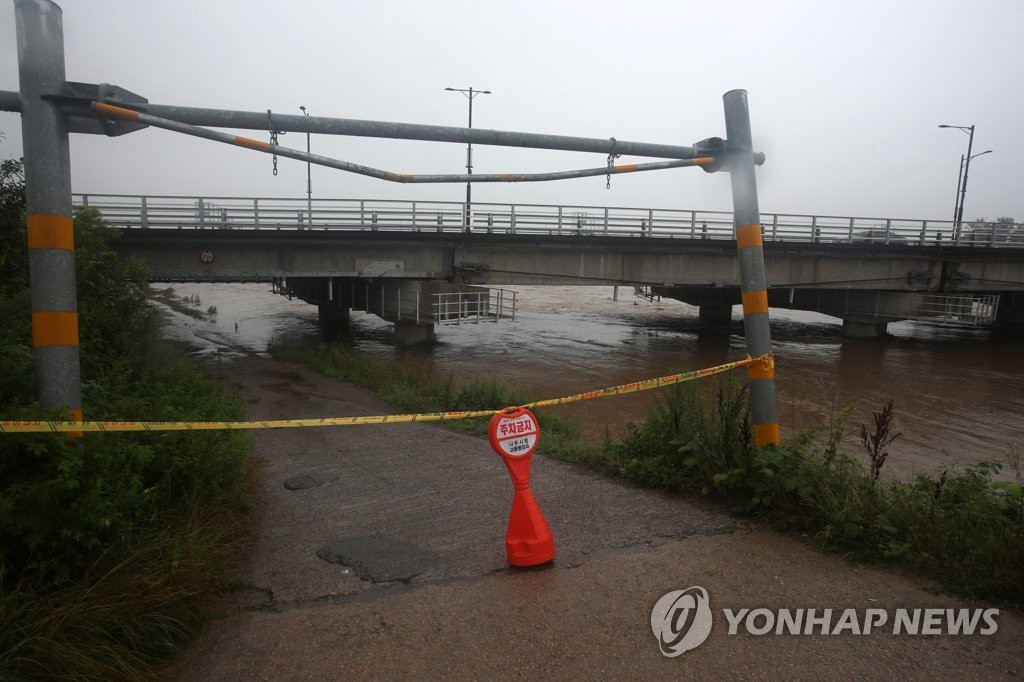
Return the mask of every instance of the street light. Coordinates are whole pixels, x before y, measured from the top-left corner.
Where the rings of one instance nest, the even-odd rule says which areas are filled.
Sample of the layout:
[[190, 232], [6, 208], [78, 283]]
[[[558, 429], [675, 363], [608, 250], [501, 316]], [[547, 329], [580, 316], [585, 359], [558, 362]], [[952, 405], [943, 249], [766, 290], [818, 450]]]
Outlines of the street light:
[[[310, 228], [311, 230], [313, 225], [312, 212], [311, 168], [311, 161], [307, 158], [307, 215]], [[310, 154], [310, 132], [307, 130], [306, 136], [307, 140], [307, 154]], [[307, 118], [310, 117], [305, 106], [300, 105], [300, 109]]]
[[[475, 90], [471, 87], [467, 89], [462, 89], [446, 87], [446, 91], [460, 92], [468, 98], [469, 108], [468, 127], [472, 130], [472, 115], [473, 99], [477, 96], [483, 94], [493, 94], [488, 90]], [[471, 231], [471, 182], [467, 180], [465, 214], [464, 218], [465, 224], [465, 229], [467, 233]], [[472, 145], [470, 141], [467, 146], [467, 175], [472, 175]]]
[[962, 183], [959, 175], [958, 178], [958, 188], [959, 198], [958, 205], [955, 204], [954, 223], [954, 240], [958, 239], [961, 231], [964, 206], [970, 162], [975, 156], [979, 156], [985, 153], [989, 153], [991, 150], [973, 156], [971, 155], [975, 126], [962, 126], [940, 124], [938, 128], [953, 128], [969, 134], [969, 142], [966, 156], [962, 156]]

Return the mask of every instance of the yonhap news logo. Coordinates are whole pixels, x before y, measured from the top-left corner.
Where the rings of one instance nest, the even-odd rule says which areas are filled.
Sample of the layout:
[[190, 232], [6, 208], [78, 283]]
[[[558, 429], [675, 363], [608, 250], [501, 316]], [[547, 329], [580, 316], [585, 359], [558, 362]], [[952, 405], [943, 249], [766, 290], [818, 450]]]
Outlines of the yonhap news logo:
[[694, 586], [681, 590], [671, 591], [662, 596], [655, 605], [651, 614], [651, 627], [658, 640], [661, 653], [667, 657], [674, 657], [699, 646], [706, 640], [712, 629], [713, 619], [707, 592], [702, 587]]
[[[897, 636], [938, 635], [963, 636], [990, 636], [998, 631], [999, 609], [935, 608], [862, 609], [802, 608], [743, 608], [737, 609], [723, 608], [721, 612], [727, 624], [727, 634], [733, 636], [744, 632], [751, 636], [780, 635], [800, 636], [867, 635], [882, 633]], [[661, 652], [665, 657], [674, 657], [698, 647], [706, 641], [711, 632], [714, 618], [707, 591], [701, 586], [692, 586], [682, 590], [674, 590], [663, 595], [655, 604], [651, 612], [651, 626]]]

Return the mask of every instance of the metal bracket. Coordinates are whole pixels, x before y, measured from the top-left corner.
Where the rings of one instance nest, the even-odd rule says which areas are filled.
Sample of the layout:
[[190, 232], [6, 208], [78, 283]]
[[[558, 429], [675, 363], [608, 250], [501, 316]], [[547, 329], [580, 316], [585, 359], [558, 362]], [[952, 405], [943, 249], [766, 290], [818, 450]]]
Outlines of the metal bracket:
[[[721, 170], [728, 171], [731, 160], [732, 152], [738, 149], [734, 147], [730, 147], [728, 141], [718, 137], [711, 137], [694, 143], [693, 147], [702, 155], [715, 157], [717, 163], [701, 167], [705, 172], [712, 173]], [[762, 166], [765, 161], [765, 155], [761, 152], [753, 152], [753, 161], [755, 166]]]
[[702, 166], [703, 170], [708, 173], [713, 173], [721, 170], [726, 160], [727, 152], [726, 141], [718, 137], [712, 137], [694, 143], [693, 147], [700, 152], [701, 156], [711, 156], [715, 158], [715, 163]]
[[95, 114], [90, 107], [93, 100], [135, 108], [148, 103], [147, 99], [124, 88], [107, 83], [95, 84], [67, 81], [63, 85], [60, 93], [47, 97], [59, 102], [65, 117], [68, 132], [86, 134], [118, 136], [146, 128], [148, 125], [133, 121], [115, 119]]

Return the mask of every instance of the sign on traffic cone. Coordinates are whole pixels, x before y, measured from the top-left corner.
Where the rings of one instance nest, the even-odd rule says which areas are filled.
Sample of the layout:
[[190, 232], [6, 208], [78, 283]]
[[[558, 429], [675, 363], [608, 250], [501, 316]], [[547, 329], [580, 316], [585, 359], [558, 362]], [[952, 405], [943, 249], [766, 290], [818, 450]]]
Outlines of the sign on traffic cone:
[[551, 561], [556, 554], [552, 534], [529, 486], [529, 477], [532, 455], [539, 440], [539, 426], [535, 416], [524, 408], [517, 408], [495, 415], [490, 422], [488, 432], [491, 446], [503, 459], [512, 479], [515, 489], [506, 538], [507, 561], [510, 565], [523, 567], [539, 565]]

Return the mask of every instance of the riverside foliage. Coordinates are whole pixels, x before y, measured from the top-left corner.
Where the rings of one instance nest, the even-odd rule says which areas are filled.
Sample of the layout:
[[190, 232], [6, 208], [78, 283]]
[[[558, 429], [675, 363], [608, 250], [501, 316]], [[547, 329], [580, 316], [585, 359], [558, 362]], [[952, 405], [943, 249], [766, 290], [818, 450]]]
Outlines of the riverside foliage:
[[[631, 425], [627, 437], [586, 443], [572, 423], [538, 409], [542, 432], [539, 453], [581, 463], [645, 486], [718, 499], [735, 513], [761, 519], [780, 529], [811, 533], [823, 548], [860, 560], [903, 567], [941, 581], [948, 590], [966, 597], [1003, 600], [1018, 605], [1024, 604], [1024, 499], [1021, 494], [1022, 472], [1020, 455], [1012, 452], [1008, 462], [990, 460], [956, 471], [947, 470], [907, 482], [879, 479], [888, 449], [899, 436], [892, 432], [895, 409], [891, 402], [875, 415], [874, 426], [861, 434], [871, 469], [839, 448], [850, 410], [844, 410], [827, 425], [795, 434], [777, 447], [758, 448], [752, 443], [747, 392], [736, 381], [690, 382], [663, 389], [653, 410], [642, 423]], [[440, 379], [412, 361], [395, 362], [367, 356], [341, 343], [308, 343], [273, 348], [276, 357], [305, 363], [327, 375], [367, 387], [398, 408], [407, 411], [497, 409], [534, 400], [488, 378], [459, 383], [451, 377]], [[484, 433], [480, 420], [453, 421], [449, 425], [475, 433]], [[1013, 482], [995, 481], [995, 474], [1009, 465], [1017, 477]]]
[[[88, 433], [78, 440], [55, 434], [0, 434], [0, 678], [140, 679], [154, 676], [155, 661], [188, 638], [201, 618], [201, 598], [211, 593], [227, 560], [245, 502], [242, 490], [248, 441], [237, 432], [199, 433]], [[139, 265], [119, 260], [109, 245], [110, 233], [96, 212], [84, 208], [74, 216], [83, 403], [87, 419], [115, 420], [239, 419], [243, 410], [212, 381], [200, 376], [177, 350], [158, 339], [156, 317], [145, 296], [145, 273]], [[23, 175], [20, 161], [4, 161], [0, 170], [0, 354], [4, 379], [0, 384], [0, 419], [67, 419], [67, 413], [46, 413], [35, 402]]]

